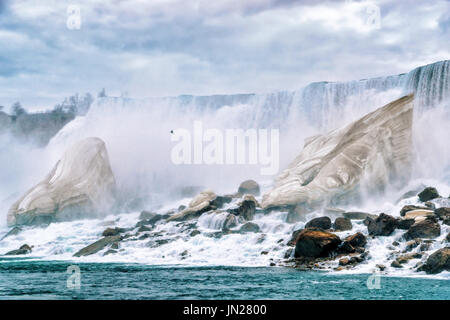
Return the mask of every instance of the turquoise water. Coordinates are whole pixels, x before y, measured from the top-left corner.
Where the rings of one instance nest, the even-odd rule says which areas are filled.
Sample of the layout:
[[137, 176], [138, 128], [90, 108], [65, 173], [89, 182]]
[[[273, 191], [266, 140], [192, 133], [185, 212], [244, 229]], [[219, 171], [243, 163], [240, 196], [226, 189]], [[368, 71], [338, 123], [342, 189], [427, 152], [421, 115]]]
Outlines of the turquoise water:
[[67, 284], [69, 262], [29, 261], [27, 259], [15, 260], [0, 259], [0, 299], [7, 299], [309, 299], [450, 299], [450, 281], [426, 278], [380, 277], [380, 289], [368, 289], [367, 284], [368, 274], [344, 275], [319, 272], [307, 272], [284, 268], [201, 267], [153, 266], [129, 264], [95, 263], [76, 264], [80, 269], [80, 289], [68, 289]]

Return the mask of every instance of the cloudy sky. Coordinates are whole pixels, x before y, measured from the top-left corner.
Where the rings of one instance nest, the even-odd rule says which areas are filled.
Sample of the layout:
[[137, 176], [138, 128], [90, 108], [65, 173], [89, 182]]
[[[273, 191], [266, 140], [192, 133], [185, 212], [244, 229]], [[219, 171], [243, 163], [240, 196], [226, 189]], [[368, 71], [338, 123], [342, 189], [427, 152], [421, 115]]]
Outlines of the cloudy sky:
[[[262, 0], [112, 0], [0, 0], [0, 105], [9, 106], [17, 99], [30, 109], [51, 107], [65, 96], [75, 93], [91, 92], [95, 94], [104, 86], [110, 95], [119, 95], [124, 92], [133, 97], [163, 96], [185, 94], [203, 95], [221, 93], [264, 92], [297, 89], [313, 81], [344, 81], [406, 72], [418, 66], [450, 58], [450, 1], [346, 0], [324, 1]], [[77, 10], [79, 9], [82, 25], [77, 29]]]

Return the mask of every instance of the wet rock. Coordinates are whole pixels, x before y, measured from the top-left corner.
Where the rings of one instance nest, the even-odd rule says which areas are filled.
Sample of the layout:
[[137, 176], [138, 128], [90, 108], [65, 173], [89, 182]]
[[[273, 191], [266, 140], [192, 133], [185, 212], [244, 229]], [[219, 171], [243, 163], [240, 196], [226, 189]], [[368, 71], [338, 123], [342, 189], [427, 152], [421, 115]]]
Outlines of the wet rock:
[[381, 271], [384, 271], [386, 268], [386, 266], [381, 264], [377, 264], [376, 267], [377, 268]]
[[450, 217], [446, 217], [443, 221], [443, 224], [449, 226], [450, 226]]
[[117, 252], [117, 251], [113, 249], [110, 249], [106, 251], [103, 255], [104, 256], [106, 256], [112, 254], [116, 254]]
[[291, 256], [294, 250], [293, 248], [289, 248], [285, 251], [284, 258], [285, 259], [289, 259]]
[[116, 228], [108, 228], [103, 231], [102, 236], [104, 237], [115, 236], [120, 234], [121, 233], [125, 232], [126, 230], [122, 228], [114, 227]]
[[7, 252], [5, 255], [23, 255], [28, 254], [32, 252], [32, 248], [29, 245], [25, 244], [18, 249]]
[[228, 230], [237, 226], [238, 224], [238, 219], [235, 215], [230, 213], [226, 218], [223, 225], [222, 229], [224, 230]]
[[408, 212], [405, 213], [404, 218], [407, 219], [415, 219], [423, 217], [431, 216], [435, 215], [434, 214], [433, 210], [431, 210], [427, 209], [427, 210], [420, 209], [418, 210], [412, 210]]
[[408, 205], [406, 205], [401, 209], [400, 214], [402, 216], [404, 216], [407, 212], [415, 210], [429, 210], [429, 208], [424, 206]]
[[450, 242], [450, 232], [449, 232], [446, 237], [446, 241], [449, 242]]
[[313, 229], [304, 229], [298, 234], [295, 249], [295, 257], [325, 257], [337, 249], [341, 242], [340, 238], [336, 235], [321, 229], [311, 228]]
[[391, 267], [398, 268], [402, 268], [402, 265], [396, 260], [395, 260], [391, 263]]
[[194, 237], [200, 234], [201, 234], [201, 232], [197, 230], [193, 230], [190, 234], [191, 237]]
[[252, 232], [255, 233], [260, 232], [260, 228], [259, 227], [257, 224], [251, 222], [247, 222], [239, 229], [239, 233], [248, 233]]
[[4, 235], [0, 241], [10, 236], [16, 235], [20, 233], [22, 230], [23, 229], [17, 226], [15, 227], [14, 227], [5, 235]]
[[331, 220], [329, 217], [323, 216], [325, 217], [321, 217], [315, 218], [306, 223], [305, 228], [318, 228], [326, 230], [331, 228]]
[[436, 207], [434, 203], [430, 201], [428, 201], [424, 203], [425, 207], [429, 208], [430, 209], [434, 210]]
[[422, 254], [418, 253], [410, 253], [412, 254], [408, 254], [400, 256], [395, 260], [400, 264], [404, 264], [408, 262], [413, 259], [420, 259], [422, 256]]
[[397, 228], [403, 230], [407, 230], [415, 223], [415, 219], [406, 219], [398, 218], [397, 221]]
[[392, 244], [392, 245], [397, 247], [398, 246], [401, 244], [397, 241], [393, 241]]
[[251, 194], [257, 196], [261, 195], [260, 194], [260, 187], [258, 183], [256, 181], [252, 180], [247, 180], [243, 182], [242, 182], [239, 187], [238, 189], [238, 193], [242, 194], [240, 195], [247, 194]]
[[341, 266], [345, 266], [349, 264], [350, 263], [350, 259], [348, 258], [341, 258], [339, 261], [339, 265]]
[[153, 229], [146, 226], [141, 226], [137, 231], [138, 233], [143, 232], [151, 231]]
[[352, 220], [362, 220], [368, 218], [374, 219], [378, 216], [375, 215], [363, 212], [346, 212], [342, 215], [346, 218]]
[[253, 220], [256, 210], [256, 205], [254, 201], [248, 200], [244, 200], [240, 205], [238, 208], [228, 210], [228, 212], [229, 212], [235, 215], [242, 217], [246, 220], [249, 221]]
[[369, 226], [369, 225], [373, 220], [374, 222], [374, 219], [370, 217], [366, 217], [363, 221], [363, 223], [365, 226]]
[[232, 201], [232, 197], [226, 196], [218, 196], [210, 202], [210, 204], [213, 208], [217, 209], [221, 208], [226, 204], [231, 202]]
[[185, 205], [180, 205], [177, 210], [178, 211], [180, 212], [181, 211], [187, 208]]
[[435, 198], [439, 198], [440, 196], [436, 188], [432, 187], [428, 187], [418, 194], [419, 200], [422, 202], [424, 202], [435, 199]]
[[405, 247], [405, 251], [410, 251], [418, 246], [422, 243], [422, 240], [420, 238], [416, 238], [416, 239], [411, 240], [407, 242], [406, 241]]
[[438, 223], [432, 219], [425, 219], [425, 220], [418, 222], [411, 226], [404, 236], [406, 240], [411, 240], [417, 238], [433, 239], [439, 236], [441, 232], [441, 229]]
[[80, 250], [76, 253], [73, 255], [76, 257], [86, 256], [94, 254], [100, 251], [105, 248], [105, 247], [114, 243], [122, 240], [122, 238], [119, 234], [114, 236], [107, 236], [87, 246]]
[[261, 253], [259, 254], [264, 255], [268, 255], [269, 252], [267, 251], [261, 251]]
[[354, 234], [349, 236], [344, 239], [344, 242], [347, 242], [354, 247], [363, 247], [366, 245], [367, 241], [366, 237], [360, 232], [358, 232]]
[[156, 216], [157, 215], [156, 213], [144, 210], [140, 213], [139, 220], [147, 220], [152, 218]]
[[392, 234], [396, 228], [397, 226], [397, 220], [393, 217], [392, 216], [382, 213], [374, 220], [370, 221], [370, 222], [368, 226], [368, 231], [370, 235], [377, 236], [388, 236]]
[[295, 246], [298, 236], [303, 229], [299, 229], [294, 231], [293, 231], [292, 235], [290, 239], [287, 243], [288, 246]]
[[450, 208], [446, 207], [442, 207], [434, 210], [434, 214], [441, 220], [443, 220], [447, 218], [450, 218]]
[[450, 271], [450, 247], [446, 247], [441, 249], [440, 249], [435, 252], [429, 256], [426, 262], [423, 266], [419, 268], [419, 271], [424, 271], [429, 274], [435, 274], [439, 273], [443, 271]]
[[202, 192], [198, 195], [190, 202], [188, 207], [180, 212], [169, 217], [167, 219], [168, 222], [173, 221], [185, 221], [191, 219], [197, 218], [202, 214], [206, 212], [211, 210], [215, 210], [216, 208], [215, 206], [211, 206], [211, 202], [216, 198], [216, 194], [212, 191], [207, 190], [207, 191]]
[[337, 231], [345, 231], [353, 229], [351, 228], [353, 227], [350, 219], [342, 217], [338, 217], [337, 219], [336, 217], [334, 224], [333, 223], [333, 228]]

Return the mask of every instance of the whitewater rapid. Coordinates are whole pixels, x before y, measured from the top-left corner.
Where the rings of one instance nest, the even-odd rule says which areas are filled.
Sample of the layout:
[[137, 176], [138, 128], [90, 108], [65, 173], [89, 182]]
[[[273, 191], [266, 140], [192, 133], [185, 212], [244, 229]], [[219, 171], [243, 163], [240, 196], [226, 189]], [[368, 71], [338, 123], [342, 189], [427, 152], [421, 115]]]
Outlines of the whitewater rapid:
[[[87, 114], [70, 122], [53, 138], [44, 150], [28, 145], [19, 145], [8, 137], [0, 136], [2, 147], [0, 158], [2, 166], [0, 192], [0, 238], [8, 231], [5, 225], [7, 211], [11, 203], [46, 174], [69, 145], [85, 137], [97, 136], [105, 141], [113, 169], [122, 197], [137, 201], [139, 205], [102, 219], [54, 223], [45, 228], [25, 228], [20, 234], [0, 240], [0, 254], [15, 249], [26, 243], [34, 246], [30, 258], [95, 262], [116, 262], [170, 265], [212, 265], [267, 266], [284, 258], [287, 243], [293, 231], [302, 228], [308, 220], [324, 214], [319, 211], [307, 215], [304, 221], [294, 224], [285, 223], [286, 213], [257, 214], [254, 221], [261, 229], [262, 233], [232, 234], [217, 238], [205, 235], [220, 230], [226, 215], [205, 213], [199, 218], [197, 228], [202, 234], [192, 237], [174, 223], [159, 224], [153, 232], [161, 231], [171, 242], [155, 247], [148, 247], [150, 239], [122, 242], [118, 254], [103, 256], [103, 252], [74, 260], [73, 253], [99, 239], [103, 230], [112, 225], [129, 229], [137, 223], [140, 210], [147, 209], [163, 214], [183, 204], [187, 205], [191, 197], [184, 197], [180, 189], [191, 186], [213, 189], [218, 195], [235, 192], [239, 183], [247, 179], [254, 179], [262, 185], [263, 192], [269, 188], [273, 177], [259, 175], [260, 167], [253, 165], [208, 166], [204, 165], [177, 166], [170, 161], [171, 144], [169, 131], [179, 128], [191, 128], [193, 121], [200, 120], [209, 127], [221, 130], [229, 128], [276, 128], [280, 130], [280, 171], [301, 151], [304, 138], [342, 126], [407, 93], [414, 92], [415, 98], [413, 135], [415, 159], [411, 182], [400, 190], [391, 190], [383, 197], [367, 197], [361, 206], [340, 208], [349, 211], [362, 211], [376, 214], [383, 212], [397, 217], [403, 205], [419, 203], [415, 197], [396, 202], [401, 195], [422, 185], [433, 186], [445, 197], [450, 196], [450, 147], [448, 143], [450, 130], [450, 60], [414, 69], [407, 74], [340, 83], [314, 83], [297, 91], [261, 94], [220, 95], [204, 97], [187, 96], [141, 99], [107, 97], [98, 99]], [[392, 236], [368, 240], [367, 249], [372, 257], [349, 272], [372, 272], [377, 264], [390, 264], [386, 260], [388, 248], [401, 233], [398, 229]], [[359, 231], [367, 235], [367, 227], [360, 221], [353, 221], [353, 230], [335, 233], [341, 238]], [[406, 275], [418, 274], [406, 268], [402, 269], [388, 268], [389, 274]], [[448, 226], [443, 226], [440, 236], [433, 245], [437, 246], [450, 230]], [[435, 201], [438, 207], [444, 205]], [[446, 277], [447, 273], [438, 275]]]

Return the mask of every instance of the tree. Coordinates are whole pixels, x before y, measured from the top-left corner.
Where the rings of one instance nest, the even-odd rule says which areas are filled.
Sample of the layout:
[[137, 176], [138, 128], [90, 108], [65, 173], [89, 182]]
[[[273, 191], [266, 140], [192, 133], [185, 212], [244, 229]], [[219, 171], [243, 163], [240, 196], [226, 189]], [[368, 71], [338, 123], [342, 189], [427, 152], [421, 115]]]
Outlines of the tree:
[[20, 103], [21, 102], [17, 102], [12, 105], [12, 111], [13, 115], [18, 116], [25, 114], [26, 114], [26, 110], [24, 109]]

